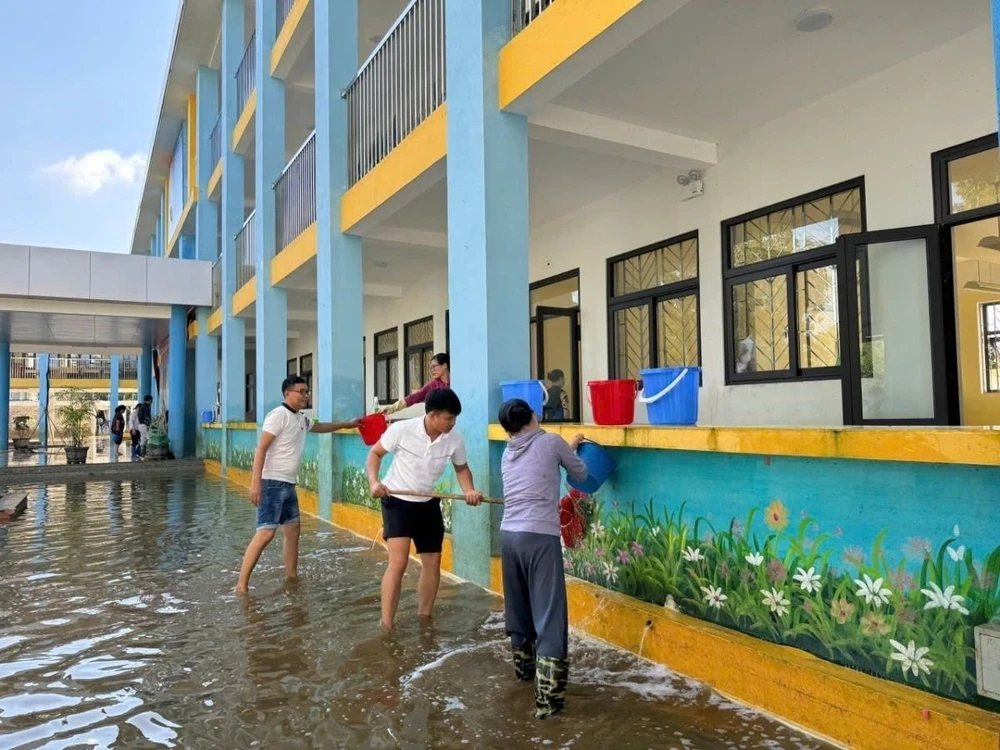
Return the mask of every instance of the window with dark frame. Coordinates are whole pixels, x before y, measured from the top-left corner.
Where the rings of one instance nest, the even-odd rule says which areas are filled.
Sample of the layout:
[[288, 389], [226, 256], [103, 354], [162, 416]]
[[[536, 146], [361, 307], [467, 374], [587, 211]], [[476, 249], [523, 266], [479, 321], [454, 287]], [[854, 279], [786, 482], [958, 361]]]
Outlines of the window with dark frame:
[[405, 389], [408, 393], [420, 388], [431, 379], [431, 361], [434, 355], [434, 333], [433, 316], [405, 324], [404, 329], [405, 355], [406, 360]]
[[841, 308], [843, 293], [839, 272], [837, 245], [840, 237], [865, 231], [864, 178], [859, 178], [722, 222], [724, 317], [727, 383], [787, 381], [791, 379], [834, 378], [841, 377]]
[[984, 392], [993, 393], [1000, 392], [1000, 302], [993, 302], [982, 305], [982, 323], [981, 334], [983, 349]]
[[609, 369], [612, 379], [641, 379], [640, 371], [647, 368], [681, 366], [700, 366], [700, 345], [698, 271], [698, 232], [693, 232], [608, 259]]
[[287, 360], [286, 365], [286, 377], [294, 376], [298, 374], [298, 359], [293, 357]]
[[313, 357], [312, 353], [299, 357], [299, 370], [298, 375], [304, 379], [307, 387], [309, 390], [309, 394], [305, 408], [312, 408], [313, 400], [312, 396], [313, 366]]
[[375, 362], [374, 371], [375, 387], [374, 392], [380, 403], [384, 405], [396, 402], [399, 398], [398, 376], [399, 358], [399, 345], [398, 328], [393, 328], [375, 334]]

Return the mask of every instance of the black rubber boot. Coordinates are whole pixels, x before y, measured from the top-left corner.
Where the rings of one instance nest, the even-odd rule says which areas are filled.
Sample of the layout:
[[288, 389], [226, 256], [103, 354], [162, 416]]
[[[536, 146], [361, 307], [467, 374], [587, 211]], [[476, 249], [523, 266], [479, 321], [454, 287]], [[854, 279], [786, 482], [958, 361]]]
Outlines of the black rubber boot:
[[516, 677], [520, 681], [530, 682], [535, 680], [536, 672], [535, 647], [535, 643], [527, 643], [519, 649], [512, 646], [512, 651]]
[[535, 685], [535, 716], [539, 719], [545, 719], [562, 710], [565, 704], [565, 696], [567, 687], [569, 668], [568, 660], [549, 657], [538, 657], [537, 661]]

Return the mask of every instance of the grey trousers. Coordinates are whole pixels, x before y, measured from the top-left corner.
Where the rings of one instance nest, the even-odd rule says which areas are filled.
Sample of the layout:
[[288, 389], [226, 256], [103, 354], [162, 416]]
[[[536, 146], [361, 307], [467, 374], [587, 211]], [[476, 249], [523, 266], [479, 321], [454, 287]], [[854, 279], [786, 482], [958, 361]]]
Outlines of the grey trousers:
[[564, 571], [560, 538], [556, 536], [526, 532], [501, 531], [501, 548], [505, 609], [506, 631], [510, 637], [513, 648], [518, 649], [534, 643], [536, 656], [563, 659], [568, 658], [568, 614]]

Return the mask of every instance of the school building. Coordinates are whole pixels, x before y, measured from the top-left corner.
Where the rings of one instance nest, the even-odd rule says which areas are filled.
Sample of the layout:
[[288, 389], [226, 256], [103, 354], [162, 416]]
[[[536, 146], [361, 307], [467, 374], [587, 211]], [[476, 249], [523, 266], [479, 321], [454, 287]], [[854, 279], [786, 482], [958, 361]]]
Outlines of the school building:
[[[169, 334], [149, 344], [170, 381], [152, 380], [164, 407], [188, 418], [169, 423], [175, 452], [194, 437], [211, 470], [245, 482], [262, 416], [281, 401], [280, 382], [291, 373], [311, 383], [314, 414], [323, 420], [353, 418], [423, 385], [433, 353], [446, 350], [464, 410], [459, 422], [478, 484], [499, 495], [504, 434], [495, 423], [502, 381], [535, 379], [548, 388], [562, 372], [570, 409], [548, 429], [585, 435], [612, 449], [619, 470], [584, 507], [588, 533], [566, 556], [573, 625], [706, 681], [728, 694], [848, 745], [878, 747], [994, 747], [1000, 742], [1000, 432], [1000, 265], [1000, 159], [997, 98], [1000, 1], [836, 0], [203, 0], [183, 0], [131, 249], [133, 254], [212, 263], [213, 305], [173, 311]], [[665, 367], [700, 367], [698, 426], [651, 426], [641, 405], [632, 427], [594, 427], [587, 383]], [[363, 475], [365, 448], [356, 434], [309, 436], [301, 481], [306, 509], [373, 538], [381, 525]], [[451, 508], [445, 565], [458, 576], [497, 589], [499, 508]]]

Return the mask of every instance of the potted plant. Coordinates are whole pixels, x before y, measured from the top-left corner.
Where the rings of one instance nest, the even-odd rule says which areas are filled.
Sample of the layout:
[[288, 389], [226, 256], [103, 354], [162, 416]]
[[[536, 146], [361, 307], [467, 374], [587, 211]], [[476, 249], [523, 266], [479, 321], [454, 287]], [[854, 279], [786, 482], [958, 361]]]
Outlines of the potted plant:
[[163, 416], [156, 416], [152, 421], [150, 426], [148, 439], [146, 445], [146, 458], [150, 460], [163, 460], [168, 457], [169, 447], [169, 439], [165, 427]]
[[88, 392], [72, 389], [63, 393], [61, 397], [62, 404], [56, 409], [56, 415], [61, 423], [64, 434], [69, 443], [65, 448], [67, 464], [85, 464], [89, 447], [85, 442], [90, 436], [91, 421], [93, 417], [93, 397]]
[[13, 422], [14, 429], [13, 446], [15, 450], [25, 450], [29, 447], [31, 435], [30, 425], [32, 420], [30, 416], [24, 415], [14, 417]]

